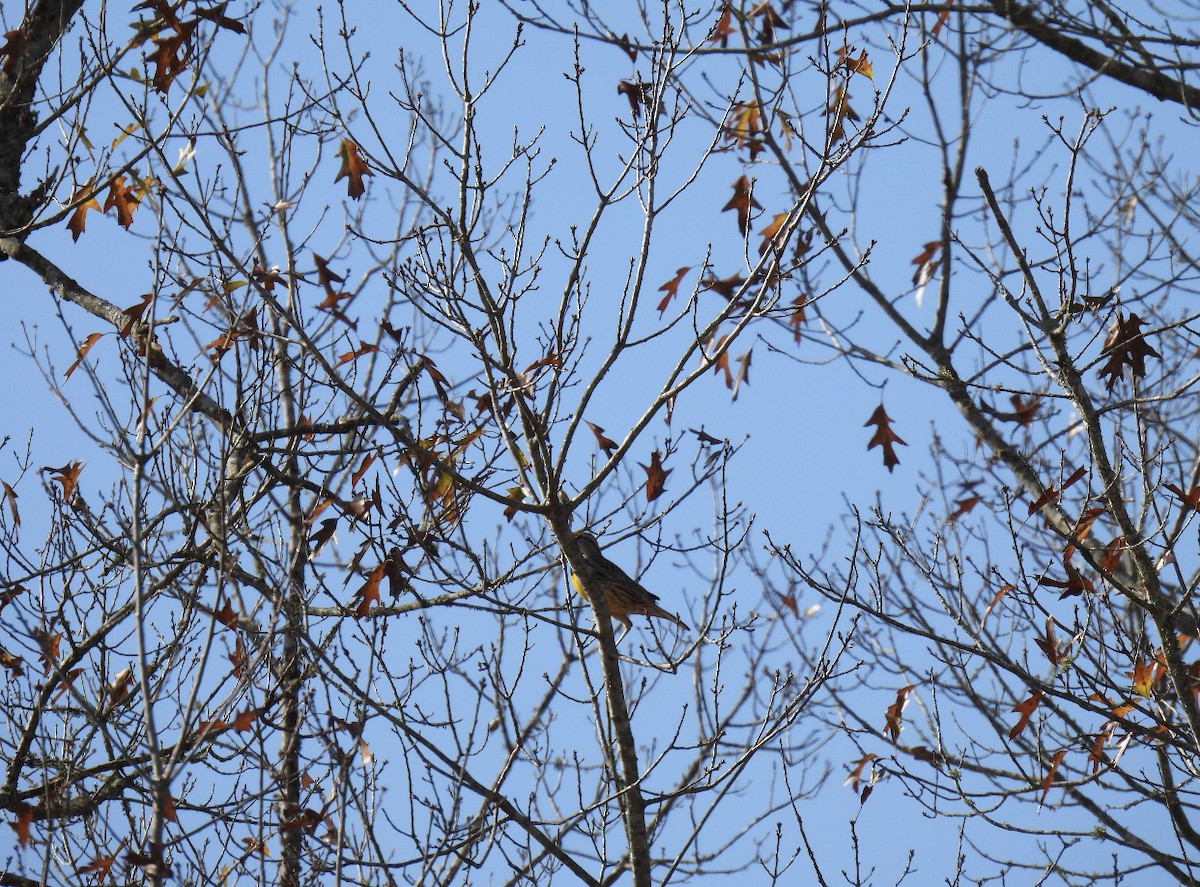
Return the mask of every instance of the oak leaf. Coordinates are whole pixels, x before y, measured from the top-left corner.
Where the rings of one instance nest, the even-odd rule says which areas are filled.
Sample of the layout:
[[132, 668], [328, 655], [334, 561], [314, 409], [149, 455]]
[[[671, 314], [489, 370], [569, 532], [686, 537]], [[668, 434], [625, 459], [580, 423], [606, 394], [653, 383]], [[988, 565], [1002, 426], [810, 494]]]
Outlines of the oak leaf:
[[763, 209], [753, 195], [753, 184], [747, 176], [742, 175], [733, 184], [734, 195], [723, 208], [723, 211], [736, 210], [739, 229], [743, 235], [748, 234], [751, 213], [755, 209]]
[[64, 376], [64, 380], [69, 379], [71, 375], [81, 364], [92, 347], [103, 337], [104, 333], [94, 333], [87, 336], [83, 344], [79, 347], [76, 360], [67, 368]]
[[13, 488], [5, 481], [0, 481], [4, 491], [4, 495], [9, 507], [14, 527], [20, 528], [21, 523], [20, 515], [17, 504], [17, 494]]
[[669, 281], [659, 287], [659, 292], [665, 292], [666, 294], [660, 302], [658, 306], [660, 316], [664, 313], [670, 302], [677, 295], [677, 291], [684, 277], [690, 269], [690, 266], [685, 266], [678, 269], [675, 276]]
[[897, 740], [903, 728], [902, 717], [904, 709], [907, 705], [909, 694], [916, 688], [917, 684], [911, 684], [901, 688], [897, 692], [895, 700], [885, 711], [885, 724], [883, 733], [886, 738]]
[[348, 139], [343, 139], [336, 155], [343, 159], [335, 182], [348, 178], [347, 194], [351, 199], [358, 200], [364, 192], [365, 188], [363, 181], [363, 176], [374, 175], [359, 154], [357, 145]]
[[64, 502], [70, 503], [74, 497], [78, 480], [85, 463], [75, 461], [64, 466], [57, 468], [46, 468], [42, 470], [53, 472], [50, 479], [62, 485]]
[[864, 425], [865, 428], [875, 424], [876, 430], [867, 447], [868, 451], [878, 446], [882, 447], [884, 464], [891, 473], [900, 460], [895, 450], [895, 445], [908, 445], [891, 428], [892, 419], [887, 414], [881, 403]]
[[1158, 353], [1145, 339], [1139, 328], [1145, 323], [1137, 314], [1131, 313], [1124, 318], [1118, 310], [1117, 318], [1110, 329], [1101, 352], [1102, 357], [1106, 356], [1110, 359], [1098, 370], [1101, 378], [1107, 377], [1106, 390], [1111, 392], [1123, 375], [1124, 366], [1130, 367], [1131, 378], [1136, 380], [1144, 377], [1146, 373], [1145, 361], [1147, 357], [1161, 357]]
[[706, 42], [713, 43], [719, 42], [722, 47], [727, 47], [729, 37], [737, 32], [732, 20], [732, 11], [729, 2], [722, 5], [721, 14], [709, 35]]
[[646, 485], [646, 496], [648, 502], [654, 501], [665, 492], [665, 481], [672, 470], [664, 469], [661, 451], [656, 449], [652, 453], [650, 466], [641, 465], [647, 476]]
[[112, 208], [117, 208], [117, 220], [119, 225], [127, 230], [131, 226], [133, 219], [133, 213], [140, 203], [140, 196], [134, 187], [125, 185], [126, 178], [122, 175], [116, 177], [110, 185], [109, 192], [102, 210], [105, 214]]
[[1176, 494], [1183, 502], [1193, 510], [1200, 511], [1200, 485], [1194, 486], [1187, 492], [1174, 484], [1170, 483], [1165, 483], [1165, 488], [1171, 492]]
[[1035, 692], [1030, 697], [1014, 706], [1012, 711], [1021, 714], [1018, 722], [1009, 732], [1009, 738], [1014, 739], [1025, 730], [1034, 712], [1043, 698], [1042, 692]]
[[363, 618], [369, 615], [372, 603], [378, 603], [380, 599], [379, 586], [388, 569], [386, 563], [381, 563], [372, 570], [363, 586], [359, 590], [355, 595], [360, 599], [355, 611], [356, 617]]
[[1042, 791], [1040, 803], [1044, 803], [1047, 795], [1054, 782], [1054, 778], [1059, 767], [1067, 752], [1067, 749], [1061, 749], [1052, 758], [1051, 765], [1048, 770], [1040, 785]]
[[95, 195], [92, 191], [93, 179], [89, 179], [86, 183], [79, 187], [71, 197], [69, 203], [76, 205], [68, 220], [67, 227], [71, 231], [73, 241], [77, 242], [79, 238], [85, 231], [87, 211], [91, 210], [102, 211], [100, 203], [96, 200]]
[[588, 425], [596, 439], [598, 445], [605, 453], [610, 458], [618, 447], [618, 444], [609, 438], [604, 433], [605, 429], [589, 421], [586, 424]]

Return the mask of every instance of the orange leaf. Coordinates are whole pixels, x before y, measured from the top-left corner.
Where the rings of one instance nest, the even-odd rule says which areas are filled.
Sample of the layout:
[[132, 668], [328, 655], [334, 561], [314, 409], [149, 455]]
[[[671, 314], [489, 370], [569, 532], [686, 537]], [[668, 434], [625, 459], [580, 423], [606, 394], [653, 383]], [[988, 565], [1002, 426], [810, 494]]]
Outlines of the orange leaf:
[[356, 200], [360, 198], [364, 192], [363, 176], [373, 174], [359, 154], [357, 145], [348, 139], [343, 139], [336, 155], [342, 158], [341, 166], [334, 183], [344, 178], [348, 179], [347, 193], [349, 197]]
[[675, 276], [668, 282], [659, 287], [659, 291], [667, 293], [659, 303], [658, 308], [660, 316], [664, 313], [670, 302], [676, 295], [683, 278], [690, 269], [690, 266], [685, 266], [678, 269]]
[[1066, 748], [1057, 752], [1052, 759], [1051, 765], [1040, 786], [1042, 790], [1040, 802], [1044, 803], [1047, 795], [1053, 784], [1056, 772], [1065, 756], [1067, 752]]
[[170, 822], [178, 822], [175, 800], [172, 796], [169, 791], [164, 790], [162, 796], [162, 815], [164, 820]]
[[140, 203], [140, 198], [134, 187], [126, 187], [125, 178], [122, 174], [112, 181], [103, 209], [106, 214], [110, 208], [116, 207], [118, 224], [127, 230], [132, 224], [134, 211]]
[[784, 227], [791, 214], [786, 212], [775, 215], [770, 224], [759, 232], [763, 239], [758, 251], [760, 256], [766, 253], [771, 248], [780, 249], [783, 245], [778, 236], [783, 232]]
[[[87, 865], [77, 869], [77, 874], [96, 874], [96, 884], [103, 885], [110, 872], [112, 866], [117, 857], [115, 852], [114, 854], [97, 858]], [[122, 841], [118, 848], [117, 852], [119, 852], [125, 841]]]
[[792, 304], [792, 311], [788, 318], [788, 325], [792, 328], [795, 343], [799, 344], [801, 341], [802, 328], [806, 320], [806, 308], [808, 303], [807, 296], [802, 294], [795, 299]]
[[34, 640], [39, 644], [40, 656], [44, 666], [44, 674], [48, 675], [59, 657], [59, 648], [62, 636], [60, 632], [51, 634], [44, 629], [35, 626], [30, 633]]
[[378, 453], [372, 453], [366, 457], [360, 467], [352, 474], [351, 483], [352, 487], [356, 486], [369, 468], [378, 457]]
[[1104, 751], [1106, 745], [1113, 735], [1117, 726], [1117, 721], [1107, 721], [1089, 747], [1088, 762], [1092, 764], [1092, 774], [1097, 773], [1101, 767], [1107, 763], [1107, 756]]
[[1134, 671], [1126, 673], [1132, 680], [1132, 691], [1137, 695], [1148, 698], [1152, 694], [1154, 685], [1159, 677], [1155, 664], [1143, 661], [1134, 663]]
[[618, 444], [607, 437], [604, 433], [605, 429], [591, 422], [587, 422], [595, 437], [598, 445], [605, 453], [610, 458], [618, 447]]
[[134, 680], [133, 670], [127, 667], [119, 671], [109, 683], [106, 688], [109, 711], [129, 699]]
[[853, 47], [841, 47], [837, 51], [838, 60], [834, 68], [841, 66], [851, 73], [858, 73], [873, 80], [873, 67], [867, 58], [867, 53], [865, 49], [860, 53], [858, 58], [852, 57]]
[[640, 465], [647, 474], [646, 489], [647, 502], [653, 501], [665, 492], [665, 480], [672, 470], [665, 470], [662, 463], [662, 456], [660, 451], [656, 449], [652, 454], [650, 466]]
[[76, 668], [70, 670], [62, 679], [53, 699], [56, 704], [61, 697], [72, 689], [74, 682], [84, 670], [83, 668]]
[[214, 613], [214, 617], [218, 623], [232, 630], [239, 629], [239, 622], [238, 613], [234, 611], [229, 600], [226, 600], [223, 606]]
[[855, 766], [842, 784], [848, 786], [857, 793], [859, 784], [863, 776], [863, 772], [866, 766], [872, 761], [878, 758], [878, 754], [868, 753], [861, 758], [854, 762]]
[[897, 740], [903, 728], [902, 717], [903, 711], [907, 704], [909, 694], [918, 685], [912, 684], [901, 688], [897, 692], [895, 700], [885, 711], [885, 726], [883, 732], [884, 736], [893, 740]]
[[980, 622], [981, 629], [983, 624], [997, 604], [1001, 601], [1008, 591], [1016, 590], [1012, 585], [1004, 584], [997, 592], [985, 610]]
[[247, 732], [253, 729], [253, 725], [257, 719], [258, 711], [253, 708], [249, 708], [236, 716], [232, 726], [238, 732]]
[[1056, 668], [1068, 658], [1073, 643], [1069, 641], [1060, 644], [1056, 635], [1054, 616], [1048, 616], [1047, 620], [1045, 637], [1035, 637], [1035, 643], [1048, 659], [1051, 665]]
[[20, 517], [17, 505], [17, 495], [14, 489], [6, 482], [0, 480], [0, 485], [3, 486], [5, 498], [8, 503], [14, 527], [20, 527], [21, 523]]
[[930, 32], [931, 39], [936, 40], [939, 35], [941, 30], [948, 20], [950, 12], [955, 0], [947, 0], [945, 6], [938, 14], [937, 20]]
[[102, 211], [99, 203], [91, 192], [94, 179], [90, 179], [76, 190], [70, 199], [69, 203], [74, 204], [79, 201], [69, 218], [67, 225], [72, 234], [73, 242], [77, 242], [85, 229], [87, 212], [91, 210]]
[[743, 174], [733, 184], [734, 195], [724, 207], [722, 211], [736, 210], [739, 229], [743, 235], [748, 234], [750, 218], [753, 209], [761, 209], [762, 207], [753, 196], [753, 186], [751, 180]]
[[1200, 511], [1200, 485], [1194, 486], [1186, 493], [1179, 487], [1171, 483], [1165, 483], [1165, 488], [1171, 492], [1176, 494], [1183, 502], [1193, 510]]
[[334, 364], [335, 367], [351, 362], [361, 357], [379, 350], [378, 346], [360, 341], [360, 348], [357, 350], [352, 350], [341, 355]]
[[229, 656], [234, 676], [240, 680], [244, 675], [246, 662], [246, 652], [241, 633], [236, 634], [235, 643], [235, 650]]
[[88, 336], [80, 347], [77, 354], [77, 358], [66, 371], [64, 377], [64, 381], [69, 378], [75, 369], [78, 368], [93, 345], [103, 337], [104, 333], [93, 333]]
[[707, 38], [707, 42], [712, 43], [720, 42], [722, 47], [726, 47], [728, 43], [728, 38], [737, 32], [732, 22], [731, 4], [727, 3], [723, 5], [720, 17]]
[[1018, 723], [1009, 731], [1009, 738], [1014, 739], [1024, 731], [1030, 720], [1034, 711], [1040, 703], [1043, 697], [1042, 692], [1035, 692], [1032, 696], [1016, 705], [1011, 711], [1021, 714]]
[[935, 263], [935, 258], [942, 245], [941, 241], [932, 241], [924, 244], [921, 252], [913, 258], [911, 263], [918, 266], [911, 280], [915, 287], [927, 281], [932, 274], [932, 269]]
[[763, 131], [760, 106], [756, 100], [747, 103], [735, 105], [731, 110], [728, 120], [724, 127], [724, 142], [733, 143], [736, 149], [746, 148], [750, 161], [754, 161], [759, 153], [765, 150], [762, 138]]
[[16, 805], [16, 820], [10, 824], [17, 836], [19, 846], [23, 849], [29, 845], [31, 838], [31, 826], [33, 821], [34, 811], [33, 806], [23, 802]]
[[381, 563], [372, 570], [365, 583], [356, 594], [360, 601], [355, 611], [357, 617], [362, 618], [370, 614], [371, 603], [378, 603], [380, 599], [379, 586], [381, 581], [387, 573], [387, 563]]
[[1083, 477], [1087, 472], [1086, 466], [1076, 470], [1063, 484], [1061, 490], [1050, 484], [1039, 497], [1029, 507], [1029, 515], [1031, 516], [1043, 507], [1051, 502], [1056, 503], [1060, 500], [1061, 494]]
[[876, 425], [876, 430], [867, 447], [868, 451], [877, 446], [882, 447], [884, 464], [891, 473], [900, 460], [895, 451], [895, 445], [907, 445], [890, 427], [893, 420], [888, 416], [882, 404], [879, 405], [864, 426]]

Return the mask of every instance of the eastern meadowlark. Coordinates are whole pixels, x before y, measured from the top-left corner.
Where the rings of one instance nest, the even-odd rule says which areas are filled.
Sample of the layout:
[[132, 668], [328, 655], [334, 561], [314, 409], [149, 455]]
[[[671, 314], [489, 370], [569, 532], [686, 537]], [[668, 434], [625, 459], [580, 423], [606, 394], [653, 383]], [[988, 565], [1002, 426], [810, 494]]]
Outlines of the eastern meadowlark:
[[[690, 629], [680, 618], [662, 609], [658, 604], [658, 596], [650, 592], [618, 566], [604, 556], [595, 536], [586, 531], [575, 532], [575, 538], [582, 556], [592, 571], [595, 583], [604, 594], [612, 617], [623, 625], [626, 633], [632, 628], [630, 614], [659, 617], [672, 621], [685, 631]], [[580, 596], [589, 599], [578, 577], [573, 572], [570, 578], [573, 587]]]

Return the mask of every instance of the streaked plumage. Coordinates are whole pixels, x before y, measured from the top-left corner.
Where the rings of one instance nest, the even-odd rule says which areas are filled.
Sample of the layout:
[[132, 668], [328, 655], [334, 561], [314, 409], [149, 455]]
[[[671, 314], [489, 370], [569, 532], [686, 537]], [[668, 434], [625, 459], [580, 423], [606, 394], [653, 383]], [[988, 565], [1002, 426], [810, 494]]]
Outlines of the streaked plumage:
[[[629, 615], [642, 615], [663, 618], [673, 622], [686, 631], [690, 629], [681, 619], [658, 605], [658, 596], [648, 591], [616, 564], [605, 557], [595, 536], [585, 531], [579, 531], [574, 535], [581, 554], [592, 570], [596, 583], [604, 594], [612, 617], [623, 625], [626, 632], [633, 627]], [[570, 578], [575, 591], [583, 597], [589, 599], [577, 577], [573, 573]]]

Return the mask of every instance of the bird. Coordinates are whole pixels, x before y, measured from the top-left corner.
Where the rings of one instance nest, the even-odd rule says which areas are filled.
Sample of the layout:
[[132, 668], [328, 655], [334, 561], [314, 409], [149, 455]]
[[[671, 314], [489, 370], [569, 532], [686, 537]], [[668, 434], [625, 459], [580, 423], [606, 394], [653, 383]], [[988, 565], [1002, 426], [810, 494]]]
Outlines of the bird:
[[[673, 622], [684, 630], [691, 630], [679, 617], [666, 611], [658, 605], [658, 596], [652, 593], [631, 577], [620, 567], [605, 557], [595, 536], [587, 531], [578, 531], [574, 535], [580, 553], [593, 575], [593, 582], [604, 594], [611, 616], [624, 626], [622, 636], [633, 628], [629, 615], [643, 615], [663, 618]], [[573, 572], [570, 578], [574, 590], [586, 600], [590, 600], [577, 575]]]

